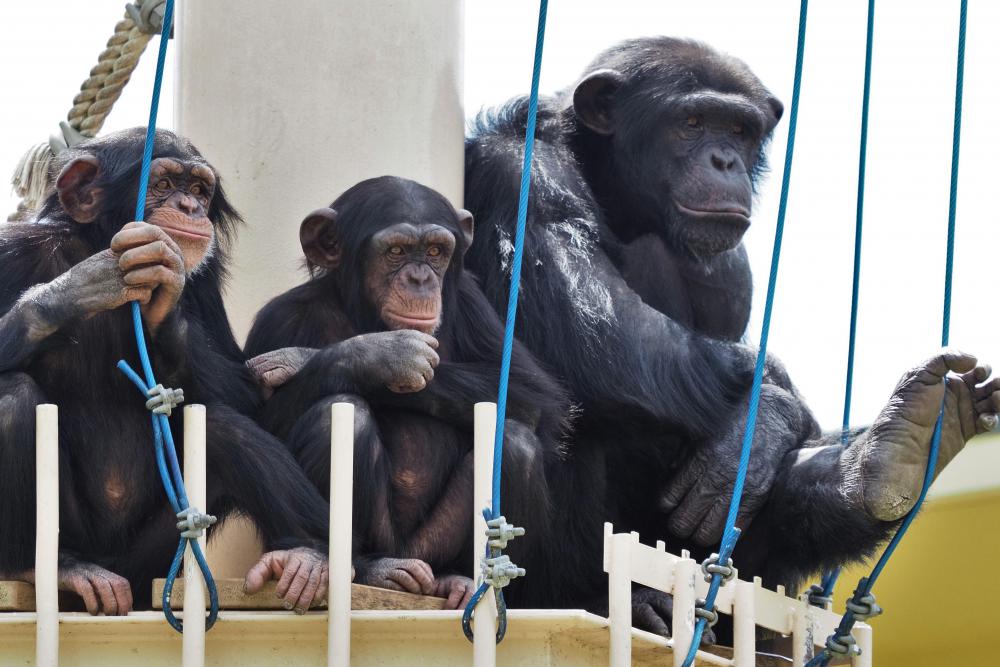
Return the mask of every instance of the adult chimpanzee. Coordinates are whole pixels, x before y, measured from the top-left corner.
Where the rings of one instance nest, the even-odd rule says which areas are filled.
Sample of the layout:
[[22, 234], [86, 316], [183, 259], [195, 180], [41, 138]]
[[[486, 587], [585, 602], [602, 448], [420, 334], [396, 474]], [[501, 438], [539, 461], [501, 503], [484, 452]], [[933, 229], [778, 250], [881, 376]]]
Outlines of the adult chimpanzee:
[[[132, 222], [145, 131], [141, 127], [89, 141], [65, 153], [55, 167], [54, 188], [34, 222], [0, 225], [0, 572], [3, 576], [32, 581], [35, 539], [34, 407], [48, 401], [60, 406], [60, 586], [81, 595], [89, 612], [119, 615], [149, 603], [152, 578], [166, 572], [177, 544], [176, 520], [166, 502], [157, 472], [149, 415], [129, 381], [114, 368], [119, 358], [138, 365], [128, 301], [140, 301], [157, 374], [167, 386], [183, 386], [187, 400], [207, 404], [209, 510], [222, 520], [238, 511], [252, 518], [269, 551], [247, 574], [247, 587], [253, 591], [274, 576], [287, 607], [302, 611], [325, 594], [327, 569], [322, 549], [328, 532], [326, 504], [282, 445], [247, 416], [260, 405], [258, 388], [231, 333], [219, 290], [225, 275], [225, 248], [240, 219], [222, 192], [215, 171], [189, 142], [163, 130], [156, 134], [145, 217], [150, 223]], [[177, 434], [182, 432], [179, 412], [172, 417]]]
[[[755, 350], [738, 342], [749, 315], [751, 276], [741, 238], [748, 228], [755, 183], [765, 164], [763, 151], [784, 108], [742, 62], [692, 41], [661, 37], [626, 41], [599, 55], [573, 89], [540, 101], [517, 335], [564, 380], [581, 407], [568, 466], [579, 481], [572, 500], [580, 513], [595, 513], [648, 539], [668, 538], [674, 549], [688, 545], [700, 554], [721, 535], [740, 445]], [[735, 555], [743, 573], [791, 584], [812, 571], [866, 554], [892, 529], [914, 501], [940, 396], [940, 378], [949, 370], [967, 374], [950, 384], [948, 447], [938, 469], [952, 457], [997, 408], [996, 382], [975, 387], [990, 374], [970, 357], [949, 352], [908, 374], [874, 428], [858, 435], [850, 447], [818, 447], [816, 423], [777, 362], [770, 362], [763, 391], [741, 525], [756, 515]], [[481, 277], [485, 293], [498, 311], [505, 305], [528, 100], [521, 98], [479, 118], [466, 150], [466, 204], [480, 220], [480, 231], [467, 256], [468, 265]], [[667, 606], [663, 597], [639, 590], [635, 598], [638, 621], [664, 632]], [[565, 550], [595, 564], [600, 555], [573, 544]], [[565, 591], [561, 603], [579, 603], [579, 588]]]
[[[420, 184], [392, 176], [366, 180], [345, 191], [330, 207], [315, 211], [301, 223], [300, 238], [313, 278], [272, 301], [258, 314], [245, 347], [253, 365], [271, 387], [281, 385], [265, 407], [263, 424], [286, 441], [312, 480], [323, 490], [329, 489], [329, 405], [340, 400], [356, 404], [355, 527], [359, 537], [356, 580], [380, 586], [448, 597], [448, 607], [464, 605], [472, 591], [471, 580], [453, 573], [468, 572], [471, 555], [472, 481], [471, 422], [474, 402], [496, 399], [503, 327], [472, 276], [463, 270], [462, 259], [473, 237], [472, 215], [455, 209], [442, 195]], [[551, 508], [543, 466], [555, 458], [565, 409], [564, 393], [519, 345], [513, 353], [504, 450], [504, 505], [510, 516], [528, 528], [527, 536], [512, 543], [512, 558], [533, 571], [532, 591], [544, 590], [546, 549], [554, 546], [549, 521]]]

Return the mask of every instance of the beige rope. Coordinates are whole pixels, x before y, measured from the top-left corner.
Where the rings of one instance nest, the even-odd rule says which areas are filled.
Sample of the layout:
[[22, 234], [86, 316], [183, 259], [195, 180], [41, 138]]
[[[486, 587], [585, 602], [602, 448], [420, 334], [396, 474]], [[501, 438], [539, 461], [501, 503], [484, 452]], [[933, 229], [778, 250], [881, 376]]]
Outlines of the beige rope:
[[108, 41], [106, 47], [73, 101], [73, 106], [67, 116], [68, 128], [63, 128], [62, 137], [54, 136], [52, 141], [31, 147], [20, 161], [12, 178], [13, 189], [22, 200], [17, 211], [7, 219], [13, 221], [29, 219], [33, 211], [41, 205], [49, 189], [49, 169], [55, 152], [62, 143], [73, 145], [84, 139], [96, 136], [133, 73], [143, 52], [153, 35], [141, 30], [127, 12], [125, 18], [117, 23], [114, 34]]

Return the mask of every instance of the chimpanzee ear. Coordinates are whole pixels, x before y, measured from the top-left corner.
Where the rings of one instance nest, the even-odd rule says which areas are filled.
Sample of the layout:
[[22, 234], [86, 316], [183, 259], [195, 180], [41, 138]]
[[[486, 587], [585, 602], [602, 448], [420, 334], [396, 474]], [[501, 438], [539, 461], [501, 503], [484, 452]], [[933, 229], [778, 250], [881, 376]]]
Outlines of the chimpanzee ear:
[[462, 209], [458, 209], [457, 212], [458, 224], [465, 242], [465, 247], [470, 247], [473, 241], [474, 235], [474, 220], [473, 216], [468, 210]]
[[60, 203], [65, 211], [77, 222], [85, 224], [93, 222], [98, 215], [102, 201], [102, 190], [94, 185], [100, 169], [100, 163], [96, 157], [89, 155], [83, 155], [72, 160], [62, 169], [57, 178], [55, 185]]
[[337, 213], [333, 208], [320, 208], [309, 214], [300, 225], [300, 244], [309, 262], [314, 265], [327, 269], [335, 269], [340, 265], [342, 258], [342, 246], [337, 237], [336, 223]]
[[784, 110], [784, 106], [782, 102], [773, 96], [768, 98], [767, 101], [773, 116], [775, 126], [781, 120]]
[[573, 96], [573, 105], [577, 118], [588, 128], [598, 134], [606, 136], [610, 136], [614, 131], [610, 112], [612, 99], [624, 80], [624, 76], [618, 71], [610, 69], [600, 69], [587, 74], [576, 86]]

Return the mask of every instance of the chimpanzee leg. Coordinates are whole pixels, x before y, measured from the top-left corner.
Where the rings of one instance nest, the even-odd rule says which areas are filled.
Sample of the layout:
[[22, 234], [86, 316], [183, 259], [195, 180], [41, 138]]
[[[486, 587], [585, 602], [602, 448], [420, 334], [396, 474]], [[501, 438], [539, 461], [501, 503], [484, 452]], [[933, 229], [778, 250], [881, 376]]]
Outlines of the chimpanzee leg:
[[0, 576], [12, 576], [34, 568], [35, 553], [35, 407], [45, 401], [43, 394], [29, 375], [22, 373], [0, 373]]
[[268, 550], [308, 546], [324, 551], [328, 539], [329, 519], [328, 505], [307, 478], [283, 444], [260, 427], [251, 419], [225, 406], [215, 405], [207, 409], [207, 457], [210, 494], [223, 509], [235, 508], [249, 516], [259, 531]]
[[424, 594], [433, 592], [433, 572], [425, 562], [412, 558], [389, 558], [371, 554], [399, 554], [399, 539], [393, 525], [389, 504], [390, 496], [388, 459], [379, 434], [377, 424], [367, 403], [357, 395], [335, 394], [318, 401], [299, 418], [289, 435], [288, 444], [309, 478], [325, 496], [329, 491], [331, 405], [338, 402], [352, 403], [355, 407], [354, 437], [353, 524], [355, 535], [355, 582]]

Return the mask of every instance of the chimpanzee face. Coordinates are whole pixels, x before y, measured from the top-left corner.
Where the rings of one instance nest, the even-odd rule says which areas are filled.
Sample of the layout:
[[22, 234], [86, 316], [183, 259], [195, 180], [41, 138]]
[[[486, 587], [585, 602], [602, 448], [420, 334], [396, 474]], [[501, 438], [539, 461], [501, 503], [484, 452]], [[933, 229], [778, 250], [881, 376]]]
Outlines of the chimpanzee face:
[[608, 162], [613, 165], [611, 193], [627, 202], [623, 207], [635, 226], [660, 234], [671, 246], [697, 257], [708, 257], [736, 247], [749, 227], [755, 179], [761, 168], [762, 148], [784, 110], [780, 102], [770, 95], [742, 63], [732, 60], [724, 63], [709, 61], [685, 70], [681, 76], [665, 66], [665, 74], [630, 80], [616, 70], [598, 70], [585, 77], [574, 91], [574, 111], [585, 129], [605, 138]]
[[365, 289], [369, 302], [375, 306], [384, 325], [390, 330], [413, 329], [432, 335], [441, 324], [444, 277], [456, 247], [455, 235], [449, 230], [436, 224], [398, 223], [376, 233], [369, 242], [367, 253]]
[[[146, 222], [159, 226], [177, 243], [183, 254], [186, 272], [192, 273], [211, 256], [216, 244], [216, 229], [208, 215], [216, 190], [217, 178], [211, 166], [197, 157], [185, 158], [160, 157], [152, 160], [144, 215]], [[73, 159], [64, 166], [56, 180], [56, 188], [60, 204], [73, 220], [81, 224], [100, 222], [104, 211], [111, 206], [109, 188], [115, 185], [101, 186], [101, 161], [96, 153], [82, 155]], [[118, 224], [113, 220], [104, 220], [104, 224]]]

